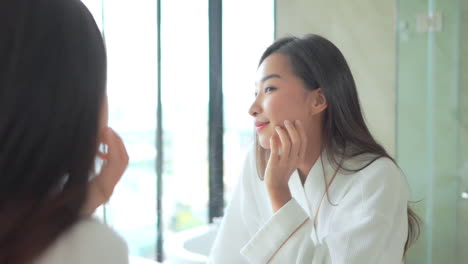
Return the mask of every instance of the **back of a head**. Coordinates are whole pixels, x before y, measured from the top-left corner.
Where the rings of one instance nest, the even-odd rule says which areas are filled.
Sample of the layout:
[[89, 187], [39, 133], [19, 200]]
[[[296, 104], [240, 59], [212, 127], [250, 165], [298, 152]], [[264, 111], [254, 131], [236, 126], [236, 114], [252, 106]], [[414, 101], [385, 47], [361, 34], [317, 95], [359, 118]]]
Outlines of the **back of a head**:
[[59, 235], [76, 222], [85, 200], [89, 175], [92, 171], [98, 143], [97, 139], [99, 114], [105, 93], [106, 71], [106, 55], [103, 41], [98, 28], [86, 7], [78, 0], [0, 0], [0, 263], [22, 264], [29, 263], [46, 249]]

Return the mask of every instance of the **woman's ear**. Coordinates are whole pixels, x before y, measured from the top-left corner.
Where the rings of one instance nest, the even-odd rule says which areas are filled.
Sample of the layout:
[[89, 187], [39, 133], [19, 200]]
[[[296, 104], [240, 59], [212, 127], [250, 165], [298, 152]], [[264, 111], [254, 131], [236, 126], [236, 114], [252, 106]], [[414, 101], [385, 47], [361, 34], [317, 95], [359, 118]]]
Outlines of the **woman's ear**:
[[313, 115], [315, 115], [322, 112], [328, 107], [327, 100], [321, 88], [317, 88], [316, 90], [312, 91], [311, 95], [310, 108], [310, 113]]

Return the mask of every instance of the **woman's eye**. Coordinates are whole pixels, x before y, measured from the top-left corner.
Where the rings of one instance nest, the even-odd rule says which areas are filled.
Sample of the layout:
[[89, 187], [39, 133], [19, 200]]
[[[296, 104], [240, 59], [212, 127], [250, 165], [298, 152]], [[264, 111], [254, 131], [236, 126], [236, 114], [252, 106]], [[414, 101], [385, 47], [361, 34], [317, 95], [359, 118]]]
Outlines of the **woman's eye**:
[[265, 93], [271, 92], [277, 89], [274, 87], [266, 87], [264, 91], [265, 91]]

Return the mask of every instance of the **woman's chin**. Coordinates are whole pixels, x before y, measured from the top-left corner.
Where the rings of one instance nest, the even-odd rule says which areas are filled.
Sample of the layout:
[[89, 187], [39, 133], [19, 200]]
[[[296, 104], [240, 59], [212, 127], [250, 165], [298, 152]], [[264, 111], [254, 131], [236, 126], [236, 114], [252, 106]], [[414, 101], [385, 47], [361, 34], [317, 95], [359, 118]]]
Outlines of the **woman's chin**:
[[259, 137], [259, 144], [263, 149], [268, 150], [270, 149], [270, 141], [264, 137]]

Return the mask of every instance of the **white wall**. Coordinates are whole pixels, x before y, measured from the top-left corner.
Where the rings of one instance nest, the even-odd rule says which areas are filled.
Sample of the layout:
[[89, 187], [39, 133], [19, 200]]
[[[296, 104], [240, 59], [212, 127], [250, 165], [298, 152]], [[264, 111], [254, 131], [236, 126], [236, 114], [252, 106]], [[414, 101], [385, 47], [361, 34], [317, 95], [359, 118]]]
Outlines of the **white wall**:
[[391, 155], [395, 155], [395, 119], [396, 103], [395, 99], [396, 75], [396, 35], [395, 31], [396, 11], [395, 1], [389, 0], [276, 0], [276, 36], [280, 37], [288, 35], [302, 35], [308, 33], [314, 33], [322, 35], [332, 41], [341, 50], [348, 61], [356, 81], [361, 102], [367, 122], [371, 131], [378, 141], [384, 145]]

